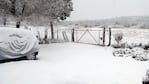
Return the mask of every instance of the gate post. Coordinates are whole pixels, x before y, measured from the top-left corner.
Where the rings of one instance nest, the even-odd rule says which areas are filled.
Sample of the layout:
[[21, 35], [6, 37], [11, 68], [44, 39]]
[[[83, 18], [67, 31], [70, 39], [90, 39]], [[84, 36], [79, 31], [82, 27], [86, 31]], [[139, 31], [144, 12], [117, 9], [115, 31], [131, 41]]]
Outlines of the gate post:
[[99, 37], [98, 36], [99, 46], [100, 44], [100, 39], [101, 41], [100, 33], [100, 29], [99, 31], [99, 35], [98, 33]]
[[109, 28], [109, 42], [108, 46], [112, 45], [111, 44], [111, 37], [112, 31], [111, 33], [111, 28]]
[[72, 32], [72, 41], [75, 42], [75, 37], [74, 39], [75, 32], [73, 31], [75, 31], [73, 27]]
[[103, 46], [105, 46], [105, 26], [103, 29]]

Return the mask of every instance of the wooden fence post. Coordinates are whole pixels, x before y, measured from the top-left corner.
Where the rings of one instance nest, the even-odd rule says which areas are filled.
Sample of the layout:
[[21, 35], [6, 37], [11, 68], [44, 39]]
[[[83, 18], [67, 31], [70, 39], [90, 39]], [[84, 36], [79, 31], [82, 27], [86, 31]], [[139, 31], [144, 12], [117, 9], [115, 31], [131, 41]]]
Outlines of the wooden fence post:
[[75, 42], [75, 31], [73, 27], [72, 32], [72, 41]]
[[109, 28], [109, 42], [108, 46], [112, 45], [111, 44], [111, 34], [112, 36], [111, 28]]
[[103, 46], [105, 46], [105, 26], [103, 29]]
[[59, 38], [59, 31], [57, 29], [57, 41]]

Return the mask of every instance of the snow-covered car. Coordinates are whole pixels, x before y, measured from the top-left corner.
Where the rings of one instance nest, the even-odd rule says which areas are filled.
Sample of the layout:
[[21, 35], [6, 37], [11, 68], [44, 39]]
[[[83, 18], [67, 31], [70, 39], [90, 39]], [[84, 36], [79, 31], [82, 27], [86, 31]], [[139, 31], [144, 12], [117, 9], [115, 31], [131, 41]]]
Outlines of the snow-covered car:
[[36, 55], [38, 54], [39, 47], [38, 48], [38, 44], [39, 46], [37, 38], [36, 37], [32, 32], [32, 31], [27, 30], [23, 29], [11, 28], [0, 28], [0, 61], [5, 60], [17, 59], [22, 57], [26, 57], [28, 59], [36, 59]]

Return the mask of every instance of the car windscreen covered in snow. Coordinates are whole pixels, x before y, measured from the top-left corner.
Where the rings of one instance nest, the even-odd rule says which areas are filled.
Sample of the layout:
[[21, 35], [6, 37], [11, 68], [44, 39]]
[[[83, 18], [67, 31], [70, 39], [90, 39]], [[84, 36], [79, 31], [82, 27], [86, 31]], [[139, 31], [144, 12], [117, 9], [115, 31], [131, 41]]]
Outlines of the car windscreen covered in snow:
[[11, 59], [13, 59], [23, 57], [25, 56], [30, 59], [34, 59], [35, 54], [34, 56], [34, 54], [38, 52], [39, 48], [38, 47], [38, 41], [34, 34], [31, 31], [23, 29], [11, 28], [0, 28], [0, 60]]

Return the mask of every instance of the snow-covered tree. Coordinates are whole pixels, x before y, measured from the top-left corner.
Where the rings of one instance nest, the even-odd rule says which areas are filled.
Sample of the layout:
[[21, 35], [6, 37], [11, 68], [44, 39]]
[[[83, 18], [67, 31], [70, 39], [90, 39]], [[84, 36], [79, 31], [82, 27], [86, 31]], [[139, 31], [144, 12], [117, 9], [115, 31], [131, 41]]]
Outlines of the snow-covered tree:
[[10, 1], [8, 0], [1, 0], [0, 3], [0, 14], [3, 18], [3, 24], [5, 27], [7, 19], [7, 15], [11, 14], [10, 13], [10, 10], [9, 10], [11, 6], [10, 3]]
[[[72, 1], [70, 0], [1, 0], [0, 2], [4, 1], [2, 2], [4, 3], [0, 3], [0, 9], [2, 9], [7, 8], [8, 12], [12, 15], [17, 18], [16, 27], [19, 28], [22, 20], [27, 17], [33, 14], [36, 14], [49, 18], [51, 30], [51, 35], [53, 40], [54, 38], [54, 32], [53, 23], [57, 21], [65, 20], [66, 18], [70, 16], [70, 14], [73, 9], [72, 5]], [[45, 35], [45, 39], [47, 39], [47, 35]], [[10, 7], [4, 7], [8, 5]]]
[[35, 9], [36, 11], [36, 0], [10, 0], [11, 2], [11, 7], [10, 11], [13, 16], [17, 18], [16, 27], [19, 28], [22, 20], [24, 20], [24, 18], [29, 16], [33, 14], [34, 12]]
[[18, 28], [19, 28], [22, 20], [24, 20], [24, 18], [29, 16], [33, 14], [36, 9], [37, 4], [35, 4], [39, 1], [37, 0], [0, 0], [0, 10], [1, 14], [5, 15], [8, 14], [13, 16], [17, 19], [16, 26]]
[[[51, 30], [51, 39], [54, 39], [54, 32], [53, 23], [57, 21], [65, 20], [66, 18], [70, 16], [71, 11], [73, 11], [72, 2], [71, 0], [40, 0], [40, 3], [38, 4], [40, 4], [38, 8], [40, 10], [37, 10], [38, 14], [40, 14], [44, 16], [47, 16], [49, 18]], [[45, 39], [47, 39], [47, 35], [45, 35]]]

